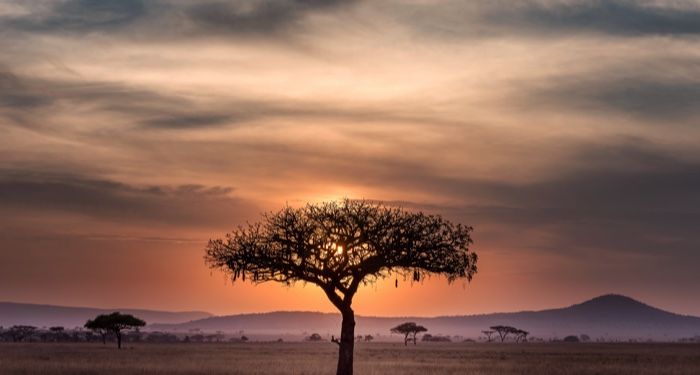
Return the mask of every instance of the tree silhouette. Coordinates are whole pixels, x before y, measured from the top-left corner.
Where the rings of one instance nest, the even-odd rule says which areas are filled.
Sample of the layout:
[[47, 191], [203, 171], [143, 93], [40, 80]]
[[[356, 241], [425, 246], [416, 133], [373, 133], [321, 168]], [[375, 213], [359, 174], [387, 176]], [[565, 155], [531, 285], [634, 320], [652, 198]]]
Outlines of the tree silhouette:
[[449, 283], [461, 277], [470, 280], [476, 271], [477, 255], [469, 250], [471, 227], [452, 223], [438, 216], [411, 212], [377, 203], [345, 199], [340, 202], [309, 204], [300, 208], [286, 207], [277, 212], [264, 215], [262, 221], [235, 229], [223, 239], [210, 240], [206, 249], [205, 261], [209, 267], [227, 272], [235, 283], [238, 278], [256, 283], [273, 281], [288, 284], [298, 282], [309, 283], [319, 286], [342, 315], [341, 338], [335, 341], [339, 344], [337, 375], [352, 375], [353, 367], [354, 333], [355, 322], [352, 301], [360, 285], [371, 283], [394, 273], [412, 277], [416, 281], [429, 274], [445, 275]]
[[306, 341], [310, 341], [314, 342], [323, 341], [323, 339], [321, 335], [317, 333], [314, 333], [304, 339], [306, 339]]
[[404, 334], [404, 343], [406, 346], [409, 341], [413, 341], [415, 346], [417, 344], [416, 335], [421, 332], [427, 332], [428, 329], [413, 322], [407, 322], [399, 325], [389, 330], [393, 333]]
[[32, 335], [36, 332], [36, 327], [28, 325], [15, 325], [10, 328], [8, 332], [14, 343], [15, 342], [20, 342], [26, 338]]
[[528, 337], [529, 333], [530, 332], [519, 329], [516, 329], [515, 332], [513, 332], [516, 336], [516, 343], [517, 343], [521, 341], [525, 342], [527, 339], [527, 335]]
[[519, 330], [511, 326], [507, 326], [499, 325], [498, 326], [494, 326], [490, 327], [490, 329], [497, 332], [500, 338], [501, 342], [504, 342], [508, 334], [513, 333], [517, 333], [518, 331]]
[[106, 343], [106, 333], [112, 333], [116, 336], [118, 349], [121, 349], [122, 335], [122, 331], [138, 327], [146, 326], [144, 321], [129, 314], [122, 314], [118, 312], [106, 315], [99, 315], [93, 320], [89, 320], [85, 323], [85, 327], [101, 334], [103, 339], [103, 344]]
[[97, 319], [93, 320], [89, 320], [85, 323], [84, 327], [100, 335], [102, 339], [103, 345], [106, 345], [106, 339], [107, 335], [109, 332], [106, 327], [103, 326], [102, 321], [97, 321]]
[[484, 333], [486, 335], [487, 339], [488, 342], [492, 342], [492, 335], [496, 332], [493, 330], [485, 330], [481, 332]]

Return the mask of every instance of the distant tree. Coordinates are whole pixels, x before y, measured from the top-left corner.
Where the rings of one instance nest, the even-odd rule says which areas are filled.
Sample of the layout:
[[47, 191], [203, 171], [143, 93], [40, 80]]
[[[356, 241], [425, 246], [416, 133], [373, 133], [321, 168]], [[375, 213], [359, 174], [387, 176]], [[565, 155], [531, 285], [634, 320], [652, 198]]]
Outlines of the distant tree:
[[85, 327], [101, 334], [103, 339], [103, 343], [106, 343], [106, 336], [107, 332], [114, 334], [116, 336], [118, 349], [121, 349], [122, 337], [122, 331], [144, 326], [145, 326], [146, 322], [129, 314], [122, 314], [119, 312], [115, 312], [111, 314], [99, 315], [93, 320], [89, 320], [86, 322]]
[[516, 334], [520, 331], [514, 327], [510, 326], [496, 325], [498, 326], [493, 326], [489, 329], [493, 330], [498, 333], [498, 334], [500, 338], [501, 342], [504, 342], [508, 335], [509, 334]]
[[84, 327], [91, 330], [95, 333], [100, 335], [101, 339], [102, 339], [103, 345], [106, 345], [106, 338], [109, 333], [108, 329], [104, 326], [104, 319], [100, 320], [95, 319], [93, 320], [89, 320], [85, 323]]
[[450, 342], [453, 340], [449, 337], [447, 336], [435, 335], [435, 336], [428, 334], [424, 334], [422, 338], [422, 341], [431, 342]]
[[51, 341], [55, 342], [66, 341], [70, 340], [70, 336], [65, 330], [64, 326], [51, 326], [47, 334], [42, 334], [42, 341]]
[[288, 284], [303, 282], [319, 286], [342, 315], [341, 338], [334, 340], [339, 346], [337, 375], [350, 375], [353, 371], [353, 360], [355, 320], [352, 301], [360, 285], [370, 283], [397, 273], [418, 281], [427, 274], [445, 275], [449, 283], [460, 278], [470, 280], [476, 272], [477, 255], [470, 250], [472, 228], [445, 220], [439, 216], [413, 212], [368, 201], [346, 199], [341, 202], [310, 204], [300, 208], [287, 207], [278, 212], [265, 215], [262, 221], [235, 230], [224, 239], [210, 240], [206, 249], [205, 261], [211, 268], [225, 270], [233, 280], [249, 278], [253, 283], [273, 281]]
[[581, 334], [579, 337], [580, 341], [583, 342], [587, 342], [591, 341], [591, 337], [585, 334]]
[[529, 334], [529, 332], [520, 329], [516, 329], [513, 333], [515, 334], [516, 343], [523, 341], [527, 341], [527, 337]]
[[390, 329], [391, 333], [404, 334], [404, 342], [406, 346], [409, 341], [413, 341], [415, 346], [417, 342], [416, 335], [419, 333], [429, 331], [425, 327], [418, 325], [413, 322], [407, 322], [399, 325], [395, 327]]
[[310, 341], [314, 342], [323, 341], [323, 339], [321, 335], [317, 333], [314, 333], [304, 339], [306, 339], [306, 341]]
[[368, 334], [364, 336], [364, 341], [366, 342], [370, 342], [374, 340], [374, 337], [373, 336]]
[[242, 335], [240, 339], [242, 342], [246, 342], [250, 340], [249, 339], [247, 336], [243, 335], [243, 337]]
[[492, 335], [496, 332], [493, 330], [485, 330], [481, 332], [487, 337], [487, 341], [490, 342], [494, 341], [493, 340]]
[[563, 340], [565, 342], [577, 343], [580, 342], [580, 341], [578, 337], [579, 336], [571, 335], [570, 336], [566, 336]]
[[16, 325], [11, 327], [8, 331], [9, 336], [11, 337], [13, 342], [20, 342], [27, 338], [31, 336], [35, 333], [37, 328], [35, 326], [27, 325]]

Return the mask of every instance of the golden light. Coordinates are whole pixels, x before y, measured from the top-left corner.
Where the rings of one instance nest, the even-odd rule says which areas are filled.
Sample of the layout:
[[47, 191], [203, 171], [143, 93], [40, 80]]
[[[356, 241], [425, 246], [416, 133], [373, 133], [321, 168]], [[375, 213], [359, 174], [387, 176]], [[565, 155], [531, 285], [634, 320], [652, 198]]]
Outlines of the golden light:
[[336, 245], [336, 253], [337, 255], [341, 255], [343, 252], [343, 246], [341, 245]]

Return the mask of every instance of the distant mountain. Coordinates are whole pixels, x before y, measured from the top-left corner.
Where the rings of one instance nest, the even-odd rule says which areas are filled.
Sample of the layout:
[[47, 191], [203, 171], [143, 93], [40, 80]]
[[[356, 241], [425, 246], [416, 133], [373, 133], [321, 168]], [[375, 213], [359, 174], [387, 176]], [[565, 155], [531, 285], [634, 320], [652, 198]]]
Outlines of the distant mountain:
[[[357, 316], [356, 321], [356, 333], [388, 336], [390, 328], [403, 322], [414, 321], [427, 327], [432, 334], [461, 335], [467, 337], [478, 337], [481, 331], [493, 325], [510, 325], [530, 332], [532, 336], [547, 338], [586, 334], [594, 339], [619, 340], [634, 339], [674, 340], [679, 338], [700, 335], [700, 318], [675, 314], [655, 308], [625, 296], [611, 294], [598, 297], [588, 301], [568, 307], [548, 310], [461, 316], [426, 317], [369, 317]], [[317, 332], [324, 334], [337, 334], [341, 317], [337, 314], [310, 312], [272, 312], [257, 314], [248, 314], [214, 317], [177, 324], [154, 324], [151, 329], [185, 332], [192, 330], [233, 332], [244, 331], [248, 334], [278, 335]]]
[[132, 309], [103, 309], [80, 307], [72, 307], [4, 302], [0, 302], [0, 326], [9, 326], [21, 324], [33, 325], [39, 327], [48, 326], [63, 326], [67, 328], [71, 328], [84, 325], [87, 320], [98, 315], [117, 311], [134, 315], [145, 320], [148, 324], [157, 323], [173, 324], [208, 318], [212, 316], [210, 313], [196, 311], [186, 312], [174, 312]]

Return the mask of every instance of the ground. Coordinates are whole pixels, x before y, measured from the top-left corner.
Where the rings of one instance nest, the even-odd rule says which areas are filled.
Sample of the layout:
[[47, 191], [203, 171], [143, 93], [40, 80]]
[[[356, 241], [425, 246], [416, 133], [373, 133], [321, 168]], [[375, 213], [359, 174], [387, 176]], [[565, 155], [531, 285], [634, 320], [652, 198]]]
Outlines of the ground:
[[[420, 343], [416, 347], [390, 343], [357, 343], [355, 374], [362, 375], [463, 374], [486, 375], [530, 374], [535, 375], [559, 374], [616, 375], [695, 375], [700, 374], [700, 345], [696, 344], [481, 344]], [[56, 374], [174, 374], [266, 374], [334, 374], [337, 349], [333, 343], [289, 343], [178, 344], [128, 344], [126, 349], [119, 351], [114, 347], [97, 344], [50, 344], [30, 343], [22, 344], [0, 343], [0, 374], [29, 374], [33, 375]]]

